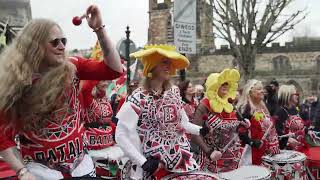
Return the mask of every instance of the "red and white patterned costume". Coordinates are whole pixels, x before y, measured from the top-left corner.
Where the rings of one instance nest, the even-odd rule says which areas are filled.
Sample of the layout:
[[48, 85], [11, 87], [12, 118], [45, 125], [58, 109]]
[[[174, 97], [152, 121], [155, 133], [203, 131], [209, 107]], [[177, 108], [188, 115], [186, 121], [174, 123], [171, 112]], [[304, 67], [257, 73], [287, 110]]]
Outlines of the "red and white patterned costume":
[[289, 115], [289, 119], [286, 121], [285, 126], [285, 130], [286, 134], [290, 133], [294, 133], [295, 134], [294, 138], [299, 142], [301, 142], [301, 144], [293, 149], [294, 150], [300, 151], [303, 147], [305, 143], [306, 143], [304, 138], [305, 136], [305, 127], [304, 123], [302, 119], [299, 115]]
[[182, 101], [177, 87], [173, 87], [170, 89], [165, 91], [162, 95], [158, 95], [155, 93], [146, 91], [141, 88], [136, 89], [124, 104], [120, 110], [117, 116], [119, 120], [116, 133], [116, 139], [118, 144], [133, 162], [138, 165], [138, 173], [136, 178], [142, 178], [141, 169], [139, 169], [150, 156], [159, 158], [164, 165], [165, 169], [170, 172], [187, 172], [195, 170], [199, 167], [190, 153], [190, 145], [184, 132], [186, 132], [199, 135], [200, 127], [190, 123], [186, 114], [183, 108]]
[[[259, 148], [252, 147], [252, 164], [256, 165], [260, 165], [262, 161], [262, 156], [268, 154], [275, 154], [279, 153], [279, 145], [278, 136], [272, 120], [270, 118], [270, 114], [266, 113], [261, 110], [262, 111], [257, 111], [251, 116], [250, 121], [251, 125], [250, 130], [250, 135], [251, 139], [263, 141], [263, 147]], [[265, 139], [262, 139], [266, 132], [269, 128], [271, 128], [268, 134]], [[255, 116], [255, 114], [259, 114], [262, 115], [261, 117]], [[244, 115], [244, 117], [248, 117], [246, 116]]]
[[200, 163], [201, 169], [205, 171], [209, 171], [213, 173], [230, 171], [238, 168], [239, 163], [241, 155], [240, 148], [240, 144], [237, 132], [240, 122], [237, 118], [235, 112], [228, 113], [224, 112], [218, 113], [213, 112], [208, 99], [204, 98], [201, 103], [209, 110], [208, 116], [208, 120], [205, 121], [212, 130], [212, 132], [206, 135], [203, 139], [207, 146], [214, 150], [222, 152], [223, 148], [231, 141], [233, 141], [231, 145], [227, 148], [225, 152], [222, 153], [222, 157], [217, 161], [211, 161], [204, 151], [200, 151]]
[[192, 120], [194, 116], [195, 111], [198, 104], [193, 98], [192, 102], [186, 103], [188, 102], [183, 102], [183, 107], [190, 121], [192, 121]]
[[[107, 97], [105, 96], [105, 92], [97, 90], [96, 93], [96, 97], [92, 97], [92, 90], [98, 85], [99, 81], [90, 81], [88, 80], [83, 82], [81, 92], [84, 97], [84, 103], [88, 105], [87, 117], [88, 121], [85, 125], [86, 129], [85, 133], [88, 142], [87, 149], [93, 151], [88, 151], [95, 161], [96, 171], [96, 175], [99, 177], [117, 178], [116, 177], [118, 171], [111, 172], [111, 166], [118, 168], [116, 161], [111, 161], [108, 156], [106, 151], [111, 151], [111, 148], [115, 147], [114, 135], [115, 133], [115, 124], [111, 121], [112, 113], [112, 109], [111, 105], [108, 101]], [[104, 153], [104, 158], [100, 157]]]
[[[292, 147], [288, 147], [286, 148], [294, 150], [299, 151], [303, 151], [305, 147], [306, 149], [308, 146], [305, 140], [305, 135], [308, 129], [301, 117], [299, 116], [298, 112], [299, 111], [294, 108], [289, 109], [284, 107], [280, 107], [279, 112], [278, 110], [277, 115], [278, 119], [277, 124], [278, 135], [290, 134], [294, 134], [294, 135], [290, 137], [293, 138], [297, 140], [300, 144], [293, 148]], [[282, 147], [281, 145], [282, 148], [286, 147], [288, 139], [289, 138], [283, 138], [281, 139]]]
[[[92, 89], [97, 85], [99, 81], [84, 81], [81, 91], [84, 98], [84, 103], [87, 104], [88, 109], [87, 114], [88, 123], [86, 125], [86, 135], [88, 142], [88, 150], [96, 150], [106, 148], [115, 145], [113, 138], [115, 131], [115, 125], [111, 122], [112, 112], [112, 108], [106, 96], [94, 98], [92, 96]], [[98, 127], [94, 127], [96, 122]]]
[[[61, 97], [60, 101], [66, 104], [66, 108], [56, 110], [47, 117], [41, 119], [41, 121], [48, 121], [46, 128], [37, 131], [27, 132], [21, 132], [10, 129], [7, 131], [1, 128], [1, 132], [6, 132], [6, 134], [0, 134], [0, 151], [4, 150], [10, 147], [16, 146], [14, 140], [14, 136], [19, 133], [20, 137], [20, 148], [23, 158], [30, 161], [46, 165], [51, 168], [52, 174], [48, 173], [53, 178], [55, 178], [54, 174], [61, 178], [60, 172], [69, 173], [74, 177], [81, 176], [88, 174], [93, 171], [93, 166], [91, 158], [84, 154], [85, 141], [84, 140], [84, 132], [85, 130], [83, 124], [86, 120], [86, 108], [83, 103], [83, 98], [79, 90], [79, 79], [100, 80], [115, 79], [122, 74], [114, 71], [104, 64], [104, 62], [91, 61], [78, 57], [74, 57], [69, 59], [76, 67], [77, 71], [71, 85], [66, 90]], [[85, 159], [88, 164], [83, 167], [81, 164]], [[76, 168], [81, 167], [77, 173], [74, 172]], [[30, 171], [33, 172], [32, 166]], [[41, 118], [36, 116], [34, 118]], [[34, 167], [40, 167], [35, 165]]]

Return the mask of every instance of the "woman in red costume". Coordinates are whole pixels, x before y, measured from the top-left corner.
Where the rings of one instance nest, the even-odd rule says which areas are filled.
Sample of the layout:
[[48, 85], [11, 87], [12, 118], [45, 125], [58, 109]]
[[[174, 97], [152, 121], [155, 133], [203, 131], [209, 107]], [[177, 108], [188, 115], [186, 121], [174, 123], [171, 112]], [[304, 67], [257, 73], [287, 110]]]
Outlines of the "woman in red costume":
[[230, 171], [231, 170], [237, 169], [241, 157], [240, 146], [240, 141], [238, 135], [238, 131], [241, 124], [248, 127], [247, 123], [239, 121], [234, 110], [233, 106], [228, 100], [236, 98], [236, 93], [238, 86], [238, 82], [240, 78], [240, 75], [238, 71], [234, 69], [226, 69], [219, 73], [210, 74], [205, 83], [206, 89], [205, 95], [197, 109], [193, 121], [197, 125], [207, 124], [212, 130], [210, 133], [203, 137], [197, 136], [193, 136], [192, 139], [194, 143], [198, 144], [201, 150], [199, 159], [201, 168], [202, 170], [214, 173]]
[[[86, 119], [87, 108], [84, 104], [82, 96], [79, 90], [79, 83], [80, 79], [95, 80], [103, 80], [114, 79], [123, 74], [119, 56], [107, 35], [102, 22], [100, 11], [95, 5], [88, 7], [86, 12], [88, 24], [97, 36], [104, 54], [104, 60], [100, 62], [96, 61], [91, 61], [78, 57], [67, 58], [65, 52], [66, 39], [63, 34], [61, 28], [55, 23], [46, 19], [36, 19], [29, 22], [12, 43], [2, 53], [0, 59], [0, 94], [1, 98], [0, 102], [1, 118], [0, 125], [1, 129], [0, 140], [0, 154], [3, 158], [17, 173], [18, 179], [58, 179], [87, 176], [95, 176], [93, 161], [84, 149], [84, 129], [83, 125]], [[13, 137], [19, 134], [21, 155], [17, 150]]]
[[279, 154], [279, 146], [278, 137], [273, 122], [271, 118], [268, 110], [263, 100], [264, 98], [264, 91], [263, 86], [261, 82], [253, 79], [248, 81], [244, 87], [240, 98], [237, 106], [243, 117], [250, 120], [251, 126], [246, 134], [242, 134], [241, 139], [245, 144], [249, 144], [248, 148], [252, 148], [252, 164], [256, 165], [260, 165], [262, 161], [262, 156], [268, 154]]
[[87, 148], [89, 150], [89, 154], [93, 157], [96, 165], [96, 176], [101, 177], [116, 178], [119, 173], [117, 162], [122, 157], [123, 153], [119, 147], [115, 145], [114, 137], [116, 125], [112, 121], [112, 109], [110, 104], [105, 94], [107, 86], [107, 81], [95, 81], [85, 80], [81, 88], [81, 92], [84, 98], [84, 102], [88, 108], [87, 119], [89, 120], [85, 124], [86, 132], [85, 132], [87, 139], [88, 143]]

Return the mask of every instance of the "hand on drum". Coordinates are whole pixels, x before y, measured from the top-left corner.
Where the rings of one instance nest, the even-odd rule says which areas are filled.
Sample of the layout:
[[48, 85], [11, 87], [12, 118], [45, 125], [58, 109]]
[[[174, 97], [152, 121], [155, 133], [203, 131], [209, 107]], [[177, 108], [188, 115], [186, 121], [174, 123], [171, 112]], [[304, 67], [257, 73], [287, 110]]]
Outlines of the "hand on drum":
[[28, 171], [26, 173], [19, 177], [17, 177], [21, 180], [36, 180], [36, 177]]
[[301, 144], [300, 142], [295, 139], [291, 137], [289, 137], [288, 141], [288, 145], [293, 148], [294, 148]]
[[163, 166], [159, 159], [153, 158], [155, 157], [151, 157], [149, 158], [148, 158], [146, 162], [142, 165], [142, 169], [147, 172], [148, 172], [150, 176], [155, 174], [158, 170], [162, 168]]
[[247, 128], [250, 128], [251, 124], [249, 120], [248, 119], [245, 119], [239, 123], [242, 124], [245, 128], [249, 129]]
[[199, 133], [200, 133], [201, 136], [205, 137], [208, 133], [212, 133], [213, 131], [213, 129], [212, 129], [208, 126], [206, 122], [204, 122], [202, 128], [201, 128]]
[[264, 143], [262, 140], [258, 140], [252, 139], [250, 145], [255, 148], [259, 149], [263, 147]]
[[213, 151], [210, 155], [210, 159], [213, 161], [217, 161], [218, 160], [222, 157], [222, 153], [219, 151]]
[[315, 133], [314, 131], [310, 130], [309, 129], [308, 134], [311, 138], [314, 143], [318, 143], [316, 142], [320, 140], [320, 139]]

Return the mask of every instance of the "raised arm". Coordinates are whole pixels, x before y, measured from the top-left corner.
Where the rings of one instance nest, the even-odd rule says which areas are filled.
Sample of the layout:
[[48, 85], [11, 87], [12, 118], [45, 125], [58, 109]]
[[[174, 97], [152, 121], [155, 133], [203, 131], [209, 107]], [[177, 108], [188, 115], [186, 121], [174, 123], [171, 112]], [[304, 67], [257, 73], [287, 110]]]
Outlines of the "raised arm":
[[96, 34], [98, 38], [104, 57], [104, 63], [113, 70], [117, 72], [122, 73], [123, 71], [119, 55], [113, 44], [107, 34], [105, 30], [100, 11], [98, 7], [94, 5], [92, 5], [88, 7], [86, 12], [87, 16], [88, 25], [91, 27]]

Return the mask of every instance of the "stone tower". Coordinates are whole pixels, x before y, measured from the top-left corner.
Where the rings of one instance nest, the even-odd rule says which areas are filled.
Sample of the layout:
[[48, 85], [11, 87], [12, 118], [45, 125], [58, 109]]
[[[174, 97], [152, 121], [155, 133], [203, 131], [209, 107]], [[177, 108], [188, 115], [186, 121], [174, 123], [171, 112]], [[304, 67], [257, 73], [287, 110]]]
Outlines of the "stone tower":
[[[167, 44], [165, 43], [174, 44], [173, 21], [173, 1], [169, 0], [165, 0], [161, 3], [157, 0], [149, 0], [149, 17], [148, 40], [148, 44]], [[197, 18], [196, 16], [197, 22], [197, 54], [211, 53], [215, 50], [213, 30], [212, 21], [212, 11], [207, 3], [203, 0], [197, 0]]]
[[[32, 19], [31, 15], [31, 11], [30, 0], [0, 0], [0, 34], [4, 34], [5, 38], [5, 44], [8, 45], [13, 39], [16, 35], [18, 31], [20, 31], [27, 22]], [[0, 47], [0, 52], [1, 52], [4, 46], [1, 42]]]
[[12, 27], [22, 27], [32, 18], [31, 11], [30, 0], [0, 0], [0, 21], [4, 23], [9, 19], [9, 25]]

